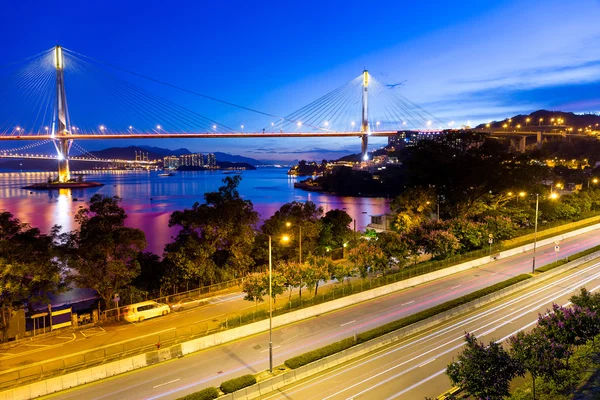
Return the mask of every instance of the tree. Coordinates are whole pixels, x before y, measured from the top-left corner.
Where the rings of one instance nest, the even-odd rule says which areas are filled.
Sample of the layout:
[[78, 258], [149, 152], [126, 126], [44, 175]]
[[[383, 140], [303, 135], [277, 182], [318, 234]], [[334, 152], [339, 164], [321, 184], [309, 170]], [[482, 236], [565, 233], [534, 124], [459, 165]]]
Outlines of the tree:
[[[272, 271], [271, 278], [271, 293], [272, 299], [274, 306], [276, 303], [276, 297], [284, 293], [286, 286], [286, 279], [282, 274], [277, 271]], [[262, 275], [264, 280], [263, 285], [266, 289], [266, 294], [269, 294], [269, 275], [268, 271]]]
[[265, 300], [263, 298], [268, 291], [268, 280], [266, 286], [265, 284], [264, 273], [256, 272], [247, 274], [242, 284], [242, 291], [246, 294], [243, 300], [254, 301], [255, 303], [255, 309], [257, 309], [258, 302], [262, 302]]
[[150, 293], [154, 293], [158, 292], [161, 286], [161, 282], [166, 273], [165, 268], [165, 263], [162, 262], [159, 256], [151, 252], [143, 252], [138, 254], [138, 262], [140, 265], [140, 274], [132, 281], [132, 285], [139, 289]]
[[299, 295], [301, 298], [302, 289], [305, 285], [303, 269], [303, 265], [302, 265], [297, 262], [293, 261], [280, 261], [277, 263], [276, 270], [285, 278], [286, 285], [289, 291], [289, 301], [291, 301], [291, 297], [293, 288], [299, 288]]
[[303, 280], [311, 291], [314, 284], [314, 296], [317, 296], [318, 287], [320, 280], [326, 281], [331, 278], [335, 267], [331, 259], [325, 257], [315, 256], [310, 256], [304, 265], [302, 270], [303, 274]]
[[463, 217], [457, 217], [448, 221], [448, 231], [456, 237], [464, 251], [472, 251], [481, 248], [485, 243], [485, 238], [486, 236], [485, 231], [486, 227], [481, 223], [475, 222]]
[[346, 258], [353, 263], [354, 263], [355, 267], [359, 272], [362, 278], [366, 278], [369, 271], [382, 271], [386, 269], [388, 264], [388, 260], [382, 249], [369, 241], [365, 240], [360, 240], [357, 245], [349, 250]]
[[402, 267], [404, 265], [405, 261], [409, 254], [408, 244], [403, 236], [395, 232], [382, 232], [377, 235], [377, 239], [374, 244], [381, 249], [389, 261], [393, 261], [394, 264], [398, 264]]
[[472, 396], [479, 399], [502, 399], [510, 394], [509, 390], [510, 382], [515, 376], [524, 374], [522, 368], [498, 343], [491, 341], [487, 346], [477, 340], [473, 334], [466, 333], [465, 338], [466, 346], [456, 361], [448, 365], [446, 372], [453, 384], [462, 388]]
[[598, 321], [597, 313], [588, 309], [575, 305], [571, 307], [563, 307], [553, 303], [553, 310], [544, 315], [540, 315], [538, 319], [538, 326], [543, 329], [547, 337], [565, 346], [580, 346], [586, 344], [588, 340], [592, 339], [600, 334], [600, 324]]
[[566, 368], [565, 361], [570, 354], [568, 346], [563, 345], [548, 337], [542, 328], [536, 327], [531, 332], [526, 334], [521, 331], [508, 339], [511, 345], [511, 356], [519, 362], [523, 368], [531, 374], [533, 386], [533, 396], [535, 400], [535, 379], [540, 376], [550, 379], [554, 379], [558, 377], [560, 372]]
[[352, 219], [344, 210], [335, 209], [327, 212], [321, 219], [321, 224], [322, 228], [320, 234], [320, 242], [323, 247], [328, 246], [336, 248], [342, 247], [347, 242], [351, 239], [353, 231], [348, 227], [352, 220]]
[[54, 226], [49, 235], [41, 234], [39, 229], [33, 228], [13, 217], [12, 213], [2, 212], [0, 218], [0, 328], [3, 332], [3, 339], [7, 340], [7, 332], [10, 327], [14, 313], [21, 303], [26, 302], [47, 301], [49, 294], [58, 293], [66, 289], [63, 266], [56, 257], [55, 244], [59, 237], [60, 226]]
[[582, 308], [586, 308], [600, 315], [600, 292], [591, 293], [586, 289], [582, 287], [578, 295], [574, 295], [569, 299], [573, 304]]
[[428, 218], [428, 214], [432, 211], [432, 205], [435, 200], [435, 195], [431, 190], [423, 189], [418, 187], [409, 189], [404, 192], [399, 196], [394, 199], [390, 206], [391, 211], [395, 215], [392, 224], [393, 229], [397, 232], [402, 233], [408, 232], [415, 227], [419, 226]]
[[351, 277], [355, 276], [357, 272], [355, 267], [347, 263], [342, 262], [335, 265], [334, 272], [333, 276], [341, 283], [343, 283], [345, 279], [349, 279]]
[[242, 179], [240, 176], [223, 178], [224, 186], [220, 187], [217, 192], [209, 192], [204, 194], [205, 204], [195, 203], [192, 208], [174, 212], [170, 217], [169, 226], [177, 226], [182, 229], [173, 243], [166, 246], [165, 251], [165, 258], [177, 268], [181, 268], [184, 279], [199, 279], [205, 282], [211, 282], [243, 276], [248, 273], [255, 262], [251, 256], [255, 239], [254, 226], [258, 221], [258, 214], [253, 208], [251, 201], [242, 199], [237, 189]]
[[68, 240], [67, 247], [73, 249], [68, 254], [69, 266], [78, 272], [72, 276], [74, 280], [80, 287], [95, 289], [107, 306], [115, 294], [121, 289], [129, 285], [140, 274], [139, 253], [147, 246], [144, 232], [138, 229], [125, 227], [124, 223], [127, 216], [123, 208], [119, 206], [120, 198], [95, 194], [90, 201], [89, 208], [80, 209], [75, 218], [80, 225], [79, 231], [72, 232]]
[[445, 259], [455, 254], [460, 248], [460, 244], [457, 238], [452, 233], [441, 230], [435, 230], [426, 234], [423, 239], [424, 239], [423, 246], [426, 252], [430, 253], [435, 258]]
[[[272, 254], [274, 260], [299, 260], [300, 242], [300, 228], [302, 231], [302, 258], [307, 254], [315, 254], [318, 248], [319, 236], [321, 229], [321, 217], [323, 210], [310, 201], [303, 203], [294, 201], [290, 203], [286, 203], [269, 218], [264, 223], [261, 228], [262, 232], [272, 237]], [[265, 262], [267, 255], [266, 239], [263, 235], [260, 239], [260, 261]], [[284, 243], [280, 240], [284, 236], [289, 237], [288, 241]]]

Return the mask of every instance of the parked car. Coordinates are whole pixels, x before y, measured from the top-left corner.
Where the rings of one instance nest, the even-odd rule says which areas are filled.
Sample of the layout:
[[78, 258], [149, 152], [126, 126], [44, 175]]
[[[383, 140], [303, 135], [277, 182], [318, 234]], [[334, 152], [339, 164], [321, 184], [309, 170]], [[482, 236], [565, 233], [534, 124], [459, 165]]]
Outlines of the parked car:
[[169, 305], [172, 311], [183, 311], [184, 309], [188, 309], [197, 307], [206, 304], [206, 299], [184, 298], [174, 302], [169, 302]]
[[123, 311], [124, 319], [129, 322], [141, 322], [146, 319], [167, 315], [171, 311], [170, 307], [166, 304], [160, 303], [153, 301], [146, 301], [134, 304], [124, 307]]

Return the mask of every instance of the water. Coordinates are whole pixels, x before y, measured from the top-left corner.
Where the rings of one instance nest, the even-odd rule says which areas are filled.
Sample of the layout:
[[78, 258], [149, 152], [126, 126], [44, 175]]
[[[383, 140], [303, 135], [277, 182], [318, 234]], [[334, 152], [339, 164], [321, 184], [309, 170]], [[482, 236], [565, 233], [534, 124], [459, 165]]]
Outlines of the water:
[[[203, 202], [203, 193], [217, 190], [226, 174], [220, 171], [195, 171], [177, 172], [171, 177], [159, 177], [158, 172], [132, 171], [112, 171], [108, 172], [94, 172], [87, 175], [85, 179], [105, 183], [104, 187], [79, 190], [30, 191], [20, 187], [33, 183], [45, 181], [50, 174], [46, 172], [24, 172], [0, 173], [0, 210], [10, 212], [23, 221], [46, 232], [55, 224], [61, 225], [65, 231], [77, 228], [74, 218], [79, 209], [85, 207], [87, 201], [96, 193], [112, 196], [117, 195], [123, 199], [121, 204], [128, 214], [126, 225], [142, 229], [147, 234], [148, 250], [161, 255], [165, 244], [169, 242], [176, 231], [168, 226], [169, 215], [174, 211], [189, 208], [196, 202]], [[311, 200], [323, 208], [325, 212], [332, 209], [343, 209], [356, 221], [357, 229], [363, 229], [370, 221], [370, 215], [386, 213], [389, 209], [389, 200], [382, 198], [367, 198], [345, 197], [305, 191], [292, 187], [298, 178], [288, 176], [286, 168], [260, 168], [256, 170], [243, 172], [239, 191], [242, 197], [251, 201], [263, 220], [268, 218], [286, 202]]]

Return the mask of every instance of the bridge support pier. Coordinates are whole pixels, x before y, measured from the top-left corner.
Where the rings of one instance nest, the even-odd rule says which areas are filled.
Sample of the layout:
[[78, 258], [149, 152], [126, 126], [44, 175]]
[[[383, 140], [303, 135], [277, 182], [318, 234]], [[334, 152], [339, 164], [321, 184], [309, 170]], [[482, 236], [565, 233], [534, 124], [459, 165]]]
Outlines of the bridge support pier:
[[70, 140], [62, 138], [57, 140], [55, 145], [57, 150], [58, 156], [58, 181], [61, 183], [67, 182], [71, 179], [70, 174], [69, 161], [68, 157], [72, 141]]
[[536, 144], [538, 149], [540, 149], [542, 146], [543, 140], [543, 136], [541, 131], [539, 131], [538, 130], [536, 140], [537, 138]]
[[365, 161], [368, 160], [368, 135], [366, 134], [361, 136], [361, 161]]

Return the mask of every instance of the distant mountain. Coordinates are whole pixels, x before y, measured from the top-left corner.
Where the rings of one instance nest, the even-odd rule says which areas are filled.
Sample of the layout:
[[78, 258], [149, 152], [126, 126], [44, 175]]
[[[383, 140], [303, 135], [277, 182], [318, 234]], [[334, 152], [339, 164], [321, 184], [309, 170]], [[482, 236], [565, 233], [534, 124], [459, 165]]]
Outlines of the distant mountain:
[[[597, 131], [600, 126], [600, 115], [592, 114], [578, 114], [570, 112], [542, 110], [538, 110], [527, 115], [520, 114], [512, 117], [510, 123], [513, 128], [520, 123], [522, 129], [528, 127], [542, 129], [552, 125], [552, 118], [555, 121], [562, 118], [561, 126], [573, 127], [574, 134], [580, 128], [591, 127]], [[498, 121], [490, 122], [491, 128], [500, 129], [505, 123], [509, 123], [508, 118]], [[486, 123], [477, 126], [476, 129], [481, 129], [486, 128]]]
[[191, 154], [192, 152], [185, 148], [182, 148], [174, 150], [166, 149], [152, 146], [148, 146], [142, 145], [143, 146], [139, 146], [139, 148], [147, 152], [149, 152], [160, 155], [162, 157], [168, 156], [169, 155], [173, 155], [177, 156], [187, 154]]
[[264, 162], [251, 158], [243, 156], [237, 155], [233, 155], [225, 153], [219, 152], [214, 152], [217, 161], [224, 161], [238, 163], [247, 163], [254, 166], [266, 164]]

